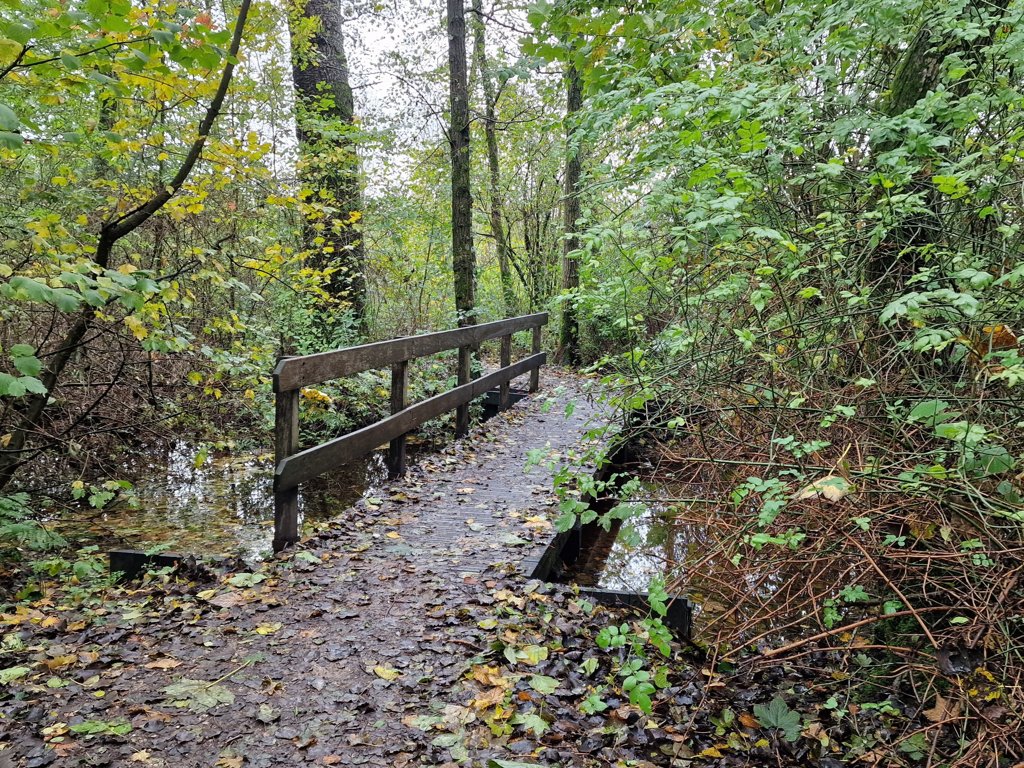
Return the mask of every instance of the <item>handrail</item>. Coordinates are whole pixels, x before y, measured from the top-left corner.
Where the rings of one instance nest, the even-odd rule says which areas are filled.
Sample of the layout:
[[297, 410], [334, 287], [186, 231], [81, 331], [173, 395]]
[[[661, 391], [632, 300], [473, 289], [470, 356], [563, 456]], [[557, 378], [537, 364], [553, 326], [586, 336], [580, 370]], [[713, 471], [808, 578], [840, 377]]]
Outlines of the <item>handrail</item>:
[[[276, 552], [298, 541], [298, 485], [365, 454], [389, 441], [388, 468], [391, 477], [405, 473], [406, 434], [426, 421], [452, 409], [457, 410], [456, 433], [460, 437], [468, 431], [470, 402], [495, 386], [499, 386], [499, 408], [508, 408], [510, 380], [530, 372], [530, 393], [539, 390], [539, 369], [547, 360], [541, 349], [541, 330], [548, 320], [548, 313], [538, 313], [473, 326], [384, 341], [300, 357], [282, 358], [274, 370], [275, 414], [275, 532], [273, 546]], [[371, 425], [328, 442], [300, 451], [298, 419], [302, 387], [387, 366], [391, 367], [391, 415]], [[453, 349], [459, 349], [458, 385], [451, 390], [413, 405], [407, 405], [409, 360]], [[470, 380], [470, 354], [482, 341], [501, 338], [500, 369], [477, 379]], [[512, 365], [511, 359], [512, 333], [529, 329], [533, 329], [531, 355]]]
[[544, 326], [548, 319], [548, 313], [537, 313], [488, 323], [449, 330], [399, 338], [299, 357], [284, 358], [279, 362], [273, 374], [274, 392], [281, 392], [344, 377], [396, 363], [466, 346], [474, 347], [485, 341], [520, 331]]

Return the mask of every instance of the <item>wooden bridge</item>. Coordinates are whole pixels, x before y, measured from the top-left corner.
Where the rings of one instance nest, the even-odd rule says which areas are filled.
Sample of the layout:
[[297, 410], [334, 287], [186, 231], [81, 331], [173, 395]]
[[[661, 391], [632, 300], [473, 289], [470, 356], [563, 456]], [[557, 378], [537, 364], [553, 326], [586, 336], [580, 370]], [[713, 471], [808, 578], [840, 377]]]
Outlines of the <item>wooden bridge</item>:
[[[405, 473], [405, 435], [425, 422], [455, 408], [457, 437], [465, 435], [469, 428], [469, 403], [497, 386], [500, 410], [509, 407], [511, 380], [529, 372], [531, 393], [539, 390], [540, 368], [546, 361], [546, 354], [541, 351], [542, 329], [549, 319], [545, 312], [456, 329], [400, 338], [310, 355], [281, 359], [274, 372], [273, 384], [276, 400], [275, 427], [275, 520], [274, 551], [279, 551], [299, 540], [298, 499], [299, 485], [389, 443], [388, 467], [391, 478]], [[390, 417], [315, 447], [299, 450], [299, 413], [301, 388], [391, 366]], [[408, 365], [411, 360], [458, 348], [457, 387], [415, 404], [408, 405]], [[479, 378], [471, 379], [471, 356], [481, 343], [500, 338], [500, 368]], [[511, 363], [513, 333], [532, 330], [532, 352], [527, 358]]]

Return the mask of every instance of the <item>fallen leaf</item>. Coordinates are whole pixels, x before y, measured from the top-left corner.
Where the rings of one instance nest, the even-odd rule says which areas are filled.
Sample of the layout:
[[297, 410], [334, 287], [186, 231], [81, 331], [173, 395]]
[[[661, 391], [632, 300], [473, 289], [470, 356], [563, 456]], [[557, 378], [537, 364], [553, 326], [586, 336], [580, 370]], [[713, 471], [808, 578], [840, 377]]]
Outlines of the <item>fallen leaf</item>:
[[259, 625], [253, 630], [256, 634], [265, 635], [273, 634], [282, 628], [282, 623], [278, 622], [271, 623], [264, 623]]
[[189, 709], [196, 712], [204, 712], [221, 704], [229, 705], [234, 703], [234, 694], [222, 685], [199, 680], [183, 678], [177, 682], [163, 689], [172, 706]]
[[382, 665], [373, 667], [373, 673], [384, 680], [392, 681], [401, 676], [401, 672], [392, 668]]
[[146, 669], [154, 669], [167, 670], [175, 668], [181, 665], [183, 662], [179, 660], [168, 657], [156, 661], [150, 662], [144, 665]]
[[958, 702], [953, 702], [936, 693], [936, 701], [932, 708], [923, 710], [923, 715], [931, 722], [938, 723], [957, 718], [960, 712], [960, 706]]
[[761, 724], [755, 717], [748, 713], [743, 713], [738, 716], [739, 723], [748, 728], [756, 729], [761, 727]]
[[830, 475], [810, 483], [799, 491], [794, 498], [798, 501], [818, 497], [834, 502], [841, 500], [853, 490], [853, 486], [842, 476]]

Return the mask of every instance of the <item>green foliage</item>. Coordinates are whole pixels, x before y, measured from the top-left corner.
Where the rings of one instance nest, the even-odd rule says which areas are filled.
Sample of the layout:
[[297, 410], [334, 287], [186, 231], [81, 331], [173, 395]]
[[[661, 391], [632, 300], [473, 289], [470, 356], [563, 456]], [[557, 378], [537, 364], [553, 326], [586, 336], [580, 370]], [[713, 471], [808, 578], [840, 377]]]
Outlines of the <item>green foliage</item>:
[[30, 499], [26, 492], [8, 495], [0, 495], [0, 544], [26, 548], [39, 552], [65, 547], [68, 543], [58, 534], [47, 529], [33, 518], [34, 514], [30, 506]]
[[799, 712], [790, 709], [784, 700], [776, 695], [768, 705], [754, 704], [753, 712], [762, 726], [778, 729], [787, 741], [794, 742], [799, 738], [801, 726], [801, 716]]

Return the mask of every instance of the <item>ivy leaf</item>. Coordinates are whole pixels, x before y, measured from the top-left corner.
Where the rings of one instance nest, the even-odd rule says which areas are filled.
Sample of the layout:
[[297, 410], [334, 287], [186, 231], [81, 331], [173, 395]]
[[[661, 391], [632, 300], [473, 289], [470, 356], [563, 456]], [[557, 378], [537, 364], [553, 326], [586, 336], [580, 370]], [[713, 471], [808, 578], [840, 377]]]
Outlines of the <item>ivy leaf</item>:
[[781, 697], [777, 696], [767, 705], [754, 705], [754, 716], [766, 727], [777, 728], [782, 731], [786, 740], [790, 742], [796, 741], [800, 734], [801, 718], [800, 713], [790, 709]]

